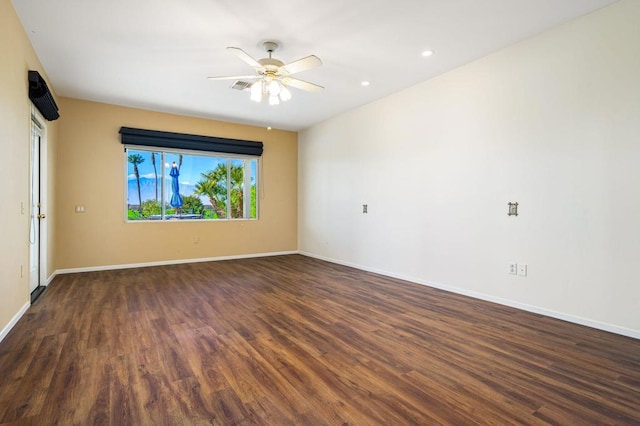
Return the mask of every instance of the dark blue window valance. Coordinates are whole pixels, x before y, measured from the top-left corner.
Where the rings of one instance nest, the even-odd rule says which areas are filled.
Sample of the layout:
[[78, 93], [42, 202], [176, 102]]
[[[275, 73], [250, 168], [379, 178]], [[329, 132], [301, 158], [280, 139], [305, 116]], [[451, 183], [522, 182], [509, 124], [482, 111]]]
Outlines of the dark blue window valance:
[[28, 70], [29, 96], [30, 99], [46, 120], [53, 121], [58, 119], [59, 117], [58, 107], [45, 81], [39, 73], [39, 72], [32, 70]]
[[121, 127], [120, 132], [122, 144], [164, 148], [182, 149], [213, 152], [244, 155], [261, 156], [263, 152], [263, 143], [261, 142], [205, 136], [186, 134], [140, 129], [125, 127]]

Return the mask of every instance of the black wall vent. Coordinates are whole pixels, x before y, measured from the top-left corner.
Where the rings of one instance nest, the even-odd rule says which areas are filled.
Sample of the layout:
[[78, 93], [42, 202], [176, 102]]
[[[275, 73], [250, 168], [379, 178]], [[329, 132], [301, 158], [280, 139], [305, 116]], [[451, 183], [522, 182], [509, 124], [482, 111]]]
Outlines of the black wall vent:
[[140, 129], [135, 128], [121, 127], [120, 132], [122, 144], [164, 148], [173, 148], [204, 151], [223, 153], [248, 155], [255, 156], [261, 156], [263, 152], [263, 142], [232, 139], [217, 137], [195, 135]]
[[46, 120], [52, 121], [59, 118], [58, 107], [45, 81], [37, 71], [28, 70], [29, 90], [29, 98], [40, 112]]

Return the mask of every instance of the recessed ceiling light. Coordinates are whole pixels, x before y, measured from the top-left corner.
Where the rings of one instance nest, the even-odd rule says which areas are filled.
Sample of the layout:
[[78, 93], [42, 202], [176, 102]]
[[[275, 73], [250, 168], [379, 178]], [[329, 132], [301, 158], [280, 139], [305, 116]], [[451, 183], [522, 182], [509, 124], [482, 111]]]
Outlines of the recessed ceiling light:
[[366, 87], [370, 85], [370, 82], [368, 81], [362, 81], [361, 84], [362, 86]]
[[422, 52], [422, 56], [425, 57], [429, 57], [433, 55], [434, 53], [434, 51], [432, 50], [426, 50]]

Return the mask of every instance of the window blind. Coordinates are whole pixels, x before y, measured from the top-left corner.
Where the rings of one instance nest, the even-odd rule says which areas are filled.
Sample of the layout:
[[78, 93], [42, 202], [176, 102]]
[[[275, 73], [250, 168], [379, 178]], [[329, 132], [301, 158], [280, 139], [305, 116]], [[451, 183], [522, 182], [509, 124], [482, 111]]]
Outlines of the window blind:
[[202, 151], [244, 155], [261, 156], [263, 152], [263, 142], [206, 136], [149, 130], [126, 127], [121, 127], [119, 132], [121, 136], [121, 144], [165, 148], [184, 149]]

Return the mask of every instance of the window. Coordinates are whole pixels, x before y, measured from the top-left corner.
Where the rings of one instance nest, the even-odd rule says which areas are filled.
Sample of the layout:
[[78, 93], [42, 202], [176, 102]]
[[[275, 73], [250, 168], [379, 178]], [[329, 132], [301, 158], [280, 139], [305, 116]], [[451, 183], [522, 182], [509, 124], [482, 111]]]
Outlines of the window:
[[126, 205], [128, 221], [153, 220], [206, 220], [257, 219], [258, 208], [257, 195], [258, 157], [177, 150], [144, 149], [125, 147], [125, 158], [127, 172]]

